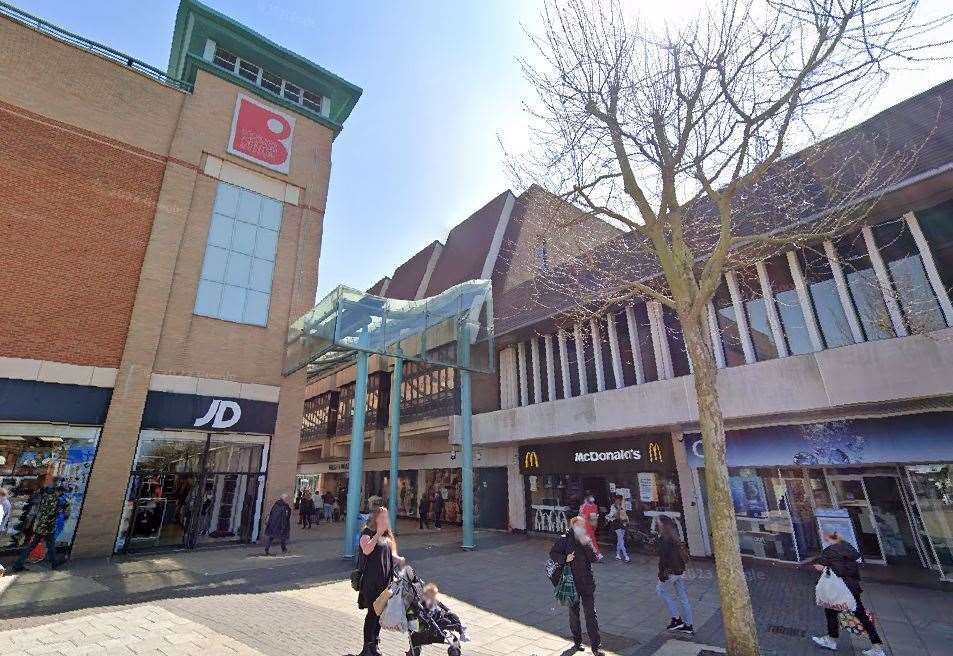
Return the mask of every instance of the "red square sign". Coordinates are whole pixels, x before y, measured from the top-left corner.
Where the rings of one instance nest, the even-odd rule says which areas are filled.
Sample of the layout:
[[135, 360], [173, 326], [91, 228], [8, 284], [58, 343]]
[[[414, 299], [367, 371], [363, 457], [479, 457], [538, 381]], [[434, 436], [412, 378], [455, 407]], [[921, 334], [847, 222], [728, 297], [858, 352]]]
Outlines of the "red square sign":
[[294, 117], [274, 110], [253, 98], [239, 94], [235, 108], [227, 152], [246, 159], [273, 170], [287, 174], [289, 170], [293, 135], [295, 121]]

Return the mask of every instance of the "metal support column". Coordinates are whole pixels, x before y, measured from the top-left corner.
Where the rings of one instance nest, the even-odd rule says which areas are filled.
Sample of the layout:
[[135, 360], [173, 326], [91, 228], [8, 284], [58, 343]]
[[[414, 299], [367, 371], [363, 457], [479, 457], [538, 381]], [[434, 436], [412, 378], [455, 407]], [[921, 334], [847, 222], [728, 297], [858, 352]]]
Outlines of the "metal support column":
[[470, 550], [475, 548], [474, 523], [472, 421], [470, 358], [470, 332], [468, 323], [463, 322], [459, 330], [459, 338], [456, 346], [460, 351], [461, 414], [462, 432], [461, 441], [462, 445], [463, 549]]
[[397, 523], [397, 480], [398, 474], [400, 422], [400, 409], [402, 378], [403, 358], [398, 356], [395, 360], [394, 368], [391, 378], [390, 405], [390, 461], [388, 506], [391, 528], [396, 531]]
[[368, 370], [368, 352], [358, 351], [356, 357], [356, 375], [354, 405], [348, 473], [348, 491], [344, 540], [343, 557], [348, 560], [354, 556], [354, 538], [358, 528], [358, 516], [360, 508], [364, 469], [363, 465], [365, 421], [366, 417]]

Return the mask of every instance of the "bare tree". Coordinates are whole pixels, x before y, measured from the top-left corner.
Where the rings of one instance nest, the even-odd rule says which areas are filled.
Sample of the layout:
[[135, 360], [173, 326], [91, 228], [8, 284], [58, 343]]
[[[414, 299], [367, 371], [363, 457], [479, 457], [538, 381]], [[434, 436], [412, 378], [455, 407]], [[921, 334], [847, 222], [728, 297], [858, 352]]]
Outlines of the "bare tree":
[[[538, 97], [527, 103], [534, 139], [529, 154], [510, 159], [517, 181], [535, 181], [581, 210], [553, 220], [546, 232], [572, 231], [572, 239], [553, 238], [547, 258], [554, 264], [537, 272], [535, 301], [579, 318], [637, 298], [652, 300], [676, 312], [693, 372], [704, 451], [711, 529], [729, 655], [760, 654], [750, 598], [742, 568], [726, 463], [724, 422], [716, 385], [717, 372], [706, 310], [727, 269], [752, 263], [774, 249], [833, 236], [846, 225], [863, 219], [889, 187], [905, 175], [923, 143], [897, 143], [893, 137], [858, 129], [803, 149], [836, 126], [848, 111], [871, 98], [885, 80], [889, 65], [930, 57], [940, 44], [930, 42], [930, 34], [948, 20], [917, 21], [917, 0], [722, 0], [688, 23], [655, 31], [631, 19], [617, 2], [570, 0], [546, 4], [542, 34], [532, 36], [537, 51], [522, 66]], [[619, 236], [607, 239], [604, 230], [587, 231], [584, 226], [597, 219], [620, 228]], [[563, 258], [551, 250], [560, 243], [573, 245]]]

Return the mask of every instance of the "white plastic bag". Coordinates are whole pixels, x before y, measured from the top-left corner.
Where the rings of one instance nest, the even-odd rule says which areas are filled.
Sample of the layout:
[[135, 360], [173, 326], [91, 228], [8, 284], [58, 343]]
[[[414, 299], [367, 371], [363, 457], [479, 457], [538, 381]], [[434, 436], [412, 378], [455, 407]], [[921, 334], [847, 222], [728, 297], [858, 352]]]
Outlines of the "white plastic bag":
[[408, 628], [406, 616], [406, 608], [401, 594], [396, 594], [389, 599], [380, 619], [382, 629], [406, 632]]
[[840, 611], [848, 611], [853, 612], [856, 608], [856, 599], [844, 581], [829, 568], [825, 568], [816, 586], [815, 597], [817, 606]]

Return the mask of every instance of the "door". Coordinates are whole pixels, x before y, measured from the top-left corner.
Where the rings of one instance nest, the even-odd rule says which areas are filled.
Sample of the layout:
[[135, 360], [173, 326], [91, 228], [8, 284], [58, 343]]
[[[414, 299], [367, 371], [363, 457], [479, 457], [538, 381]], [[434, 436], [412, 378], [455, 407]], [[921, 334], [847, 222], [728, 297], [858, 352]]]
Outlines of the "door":
[[878, 531], [886, 562], [890, 564], [906, 565], [920, 567], [926, 566], [921, 560], [913, 525], [902, 495], [898, 476], [864, 476], [864, 484], [875, 523]]
[[880, 564], [886, 563], [878, 529], [870, 504], [864, 482], [864, 477], [860, 475], [829, 475], [829, 480], [831, 485], [832, 499], [836, 507], [847, 510], [851, 518], [858, 543], [858, 548], [865, 562]]
[[910, 465], [905, 468], [909, 483], [914, 495], [915, 502], [921, 521], [918, 529], [929, 547], [931, 565], [940, 571], [942, 580], [953, 581], [953, 465], [945, 464]]
[[481, 528], [506, 529], [508, 513], [507, 472], [506, 467], [486, 467], [475, 469], [474, 514], [476, 526]]

